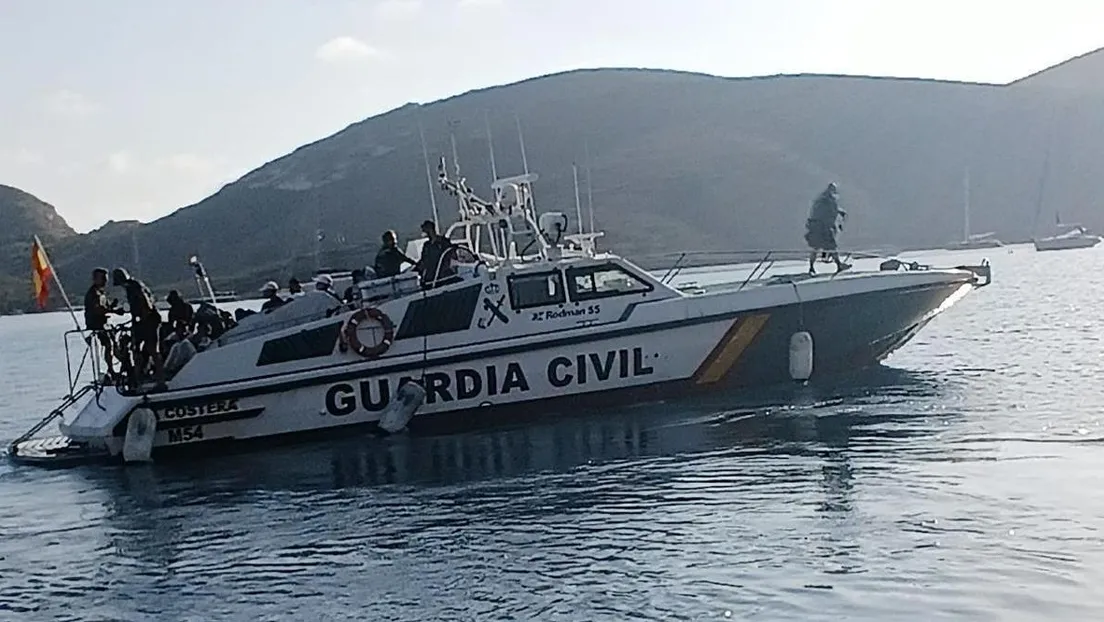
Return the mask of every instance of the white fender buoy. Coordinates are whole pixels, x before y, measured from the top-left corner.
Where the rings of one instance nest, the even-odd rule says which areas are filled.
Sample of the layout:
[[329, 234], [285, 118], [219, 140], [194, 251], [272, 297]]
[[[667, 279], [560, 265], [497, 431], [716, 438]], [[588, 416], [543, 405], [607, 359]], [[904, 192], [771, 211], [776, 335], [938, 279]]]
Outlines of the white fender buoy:
[[392, 434], [399, 432], [405, 428], [414, 415], [416, 410], [423, 404], [426, 396], [425, 389], [419, 384], [415, 382], [407, 382], [398, 389], [395, 396], [381, 414], [378, 424], [381, 429]]
[[807, 381], [813, 373], [813, 342], [811, 334], [806, 331], [800, 331], [791, 336], [789, 347], [789, 371], [792, 379], [799, 381]]
[[151, 462], [151, 453], [155, 438], [157, 420], [153, 412], [143, 407], [131, 413], [128, 420], [123, 448], [123, 457], [125, 462]]

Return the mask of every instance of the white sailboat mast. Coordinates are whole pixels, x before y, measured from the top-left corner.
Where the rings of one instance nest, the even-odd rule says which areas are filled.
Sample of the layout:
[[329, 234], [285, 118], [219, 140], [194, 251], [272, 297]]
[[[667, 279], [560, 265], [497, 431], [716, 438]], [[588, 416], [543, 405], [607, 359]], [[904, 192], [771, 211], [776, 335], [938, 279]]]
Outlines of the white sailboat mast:
[[963, 186], [964, 208], [964, 226], [963, 241], [967, 243], [970, 239], [970, 179], [969, 168], [964, 169]]

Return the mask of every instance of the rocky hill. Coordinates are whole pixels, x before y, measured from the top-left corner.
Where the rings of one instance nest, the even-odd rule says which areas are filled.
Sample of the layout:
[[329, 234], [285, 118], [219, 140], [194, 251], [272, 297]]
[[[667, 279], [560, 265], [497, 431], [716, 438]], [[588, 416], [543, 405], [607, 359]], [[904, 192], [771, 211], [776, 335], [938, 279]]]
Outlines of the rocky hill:
[[[485, 191], [491, 178], [484, 120], [490, 121], [500, 176], [522, 171], [516, 123], [522, 126], [530, 168], [542, 175], [536, 186], [538, 207], [575, 213], [571, 166], [590, 154], [596, 223], [608, 232], [604, 245], [630, 257], [689, 248], [717, 250], [799, 247], [809, 201], [830, 181], [836, 181], [851, 215], [842, 243], [848, 247], [937, 246], [962, 238], [964, 169], [970, 169], [973, 231], [995, 231], [1003, 239], [1025, 239], [1043, 232], [1058, 211], [1064, 219], [1104, 229], [1095, 180], [1104, 166], [1104, 93], [1098, 87], [1104, 52], [1096, 51], [1007, 86], [921, 80], [811, 75], [734, 79], [667, 71], [616, 69], [575, 71], [477, 91], [423, 106], [409, 105], [363, 121], [266, 164], [204, 200], [148, 225], [116, 224], [59, 245], [56, 259], [66, 274], [84, 274], [92, 265], [140, 264], [141, 275], [154, 285], [188, 284], [187, 256], [199, 252], [219, 287], [254, 288], [265, 279], [309, 274], [316, 264], [316, 230], [325, 231], [319, 264], [368, 263], [382, 229], [395, 228], [403, 238], [415, 235], [418, 223], [432, 213], [418, 127], [423, 127], [431, 161], [450, 152], [449, 133], [454, 132], [463, 172], [476, 189]], [[443, 221], [454, 215], [452, 204], [439, 192], [436, 198]]]
[[76, 235], [74, 231], [56, 211], [53, 206], [22, 190], [0, 184], [0, 314], [18, 308], [28, 308], [32, 301], [30, 278], [30, 247], [33, 236], [38, 235], [47, 245], [71, 238]]

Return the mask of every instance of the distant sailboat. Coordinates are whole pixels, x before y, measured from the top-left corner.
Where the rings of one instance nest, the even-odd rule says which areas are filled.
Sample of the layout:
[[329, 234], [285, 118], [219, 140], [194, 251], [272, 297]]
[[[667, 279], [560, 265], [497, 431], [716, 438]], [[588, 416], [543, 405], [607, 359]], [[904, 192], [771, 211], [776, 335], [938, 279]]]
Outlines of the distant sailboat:
[[962, 240], [946, 247], [950, 250], [963, 250], [997, 248], [1004, 245], [995, 237], [995, 232], [976, 234], [970, 234], [971, 225], [970, 216], [971, 203], [970, 198], [970, 185], [969, 170], [965, 169], [963, 180], [963, 209], [964, 213], [963, 234]]
[[1101, 236], [1089, 233], [1086, 228], [1078, 224], [1070, 224], [1062, 225], [1060, 215], [1056, 213], [1056, 229], [1061, 230], [1065, 227], [1066, 231], [1047, 237], [1033, 239], [1034, 245], [1037, 251], [1064, 250], [1093, 247], [1101, 242]]

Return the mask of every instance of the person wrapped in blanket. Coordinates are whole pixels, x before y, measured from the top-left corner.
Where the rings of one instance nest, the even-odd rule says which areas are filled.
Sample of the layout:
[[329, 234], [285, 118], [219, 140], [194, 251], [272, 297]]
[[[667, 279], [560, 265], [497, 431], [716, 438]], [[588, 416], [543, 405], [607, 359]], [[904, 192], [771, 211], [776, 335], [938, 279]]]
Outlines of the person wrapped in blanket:
[[847, 215], [839, 206], [837, 185], [833, 181], [814, 201], [806, 225], [805, 241], [812, 250], [809, 259], [809, 274], [815, 274], [815, 263], [819, 255], [836, 263], [837, 273], [850, 268], [850, 264], [844, 263], [840, 259], [837, 247], [836, 235], [837, 231], [842, 231], [842, 224]]

